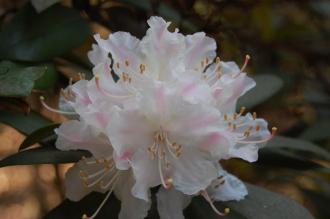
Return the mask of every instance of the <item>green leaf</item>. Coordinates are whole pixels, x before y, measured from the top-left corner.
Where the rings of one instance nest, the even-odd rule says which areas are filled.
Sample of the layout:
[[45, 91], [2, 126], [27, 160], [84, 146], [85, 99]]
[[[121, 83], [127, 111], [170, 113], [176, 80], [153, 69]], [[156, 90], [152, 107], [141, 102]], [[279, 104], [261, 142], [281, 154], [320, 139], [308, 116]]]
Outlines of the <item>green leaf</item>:
[[248, 190], [248, 196], [243, 200], [238, 202], [232, 201], [225, 203], [228, 207], [237, 212], [243, 216], [249, 219], [280, 219], [278, 218], [285, 219], [295, 218], [304, 219], [312, 219], [314, 218], [307, 209], [293, 200], [277, 193], [272, 192], [260, 187], [246, 183]]
[[86, 156], [86, 157], [90, 156], [90, 152], [80, 150], [70, 151], [61, 151], [54, 147], [39, 147], [31, 149], [24, 150], [5, 158], [0, 161], [0, 167], [10, 166], [17, 165], [22, 165], [45, 164], [50, 164], [69, 163], [76, 162], [80, 160], [82, 156]]
[[49, 120], [34, 112], [31, 112], [27, 115], [23, 113], [19, 112], [3, 110], [0, 110], [0, 122], [2, 122], [6, 124], [11, 126], [26, 135], [30, 134], [36, 130], [41, 128], [52, 123], [53, 122]]
[[[285, 219], [297, 218], [302, 219], [312, 219], [313, 217], [308, 210], [296, 202], [287, 197], [250, 184], [246, 184], [248, 190], [248, 194], [244, 200], [238, 202], [236, 201], [232, 201], [221, 203], [216, 201], [215, 204], [219, 210], [224, 208], [223, 204], [227, 206], [232, 210], [230, 214], [222, 218], [226, 219], [229, 218], [262, 219], [280, 219], [278, 218]], [[207, 205], [205, 200], [200, 197], [196, 197], [186, 211], [187, 218], [192, 219], [217, 219], [220, 217], [212, 211], [211, 207]]]
[[51, 63], [46, 63], [42, 65], [45, 69], [43, 76], [36, 80], [34, 85], [34, 89], [43, 90], [50, 89], [54, 87], [58, 77], [57, 72], [54, 65]]
[[[85, 214], [91, 216], [98, 207], [104, 198], [104, 194], [93, 192], [78, 202], [73, 202], [69, 200], [65, 200], [58, 206], [49, 212], [43, 219], [67, 219], [82, 218], [82, 215]], [[99, 219], [107, 219], [118, 218], [118, 214], [120, 209], [120, 202], [112, 194], [107, 202], [99, 213], [97, 217]]]
[[29, 4], [19, 11], [13, 19], [4, 26], [0, 35], [0, 59], [7, 59], [27, 61], [44, 61], [63, 54], [78, 46], [86, 40], [90, 33], [88, 22], [86, 20], [82, 19], [78, 11], [70, 8], [64, 7], [58, 4], [51, 7], [39, 14], [35, 11], [31, 5]]
[[266, 148], [285, 148], [294, 150], [299, 151], [310, 152], [321, 157], [325, 158], [330, 160], [330, 153], [326, 150], [311, 142], [304, 140], [292, 138], [281, 136], [275, 136], [274, 138], [267, 143]]
[[25, 149], [26, 148], [36, 143], [40, 143], [41, 142], [47, 138], [54, 136], [54, 129], [59, 127], [60, 124], [56, 123], [41, 128], [33, 132], [25, 138], [25, 139], [20, 146], [19, 150]]
[[330, 137], [330, 120], [329, 118], [325, 118], [322, 120], [317, 121], [314, 125], [313, 125], [304, 130], [299, 137], [307, 140], [314, 141], [318, 141], [326, 139]]
[[276, 148], [264, 147], [266, 148], [262, 148], [259, 152], [259, 157], [257, 163], [258, 164], [263, 166], [267, 165], [271, 166], [275, 168], [284, 167], [286, 168], [302, 170], [319, 168], [322, 166], [321, 165], [312, 161], [305, 156], [300, 155], [296, 153], [294, 152], [296, 151], [290, 151], [284, 148]]
[[45, 67], [40, 67], [32, 66], [28, 67], [23, 65], [14, 63], [9, 61], [1, 61], [0, 64], [0, 96], [24, 97], [29, 95], [34, 86], [35, 81], [42, 76], [45, 72]]
[[[287, 197], [250, 184], [246, 184], [249, 192], [248, 196], [243, 200], [238, 202], [234, 201], [221, 203], [219, 202], [215, 202], [216, 207], [221, 210], [225, 205], [231, 208], [231, 212], [226, 216], [220, 218], [229, 219], [289, 219], [293, 218], [306, 219], [313, 219], [313, 217], [308, 210], [296, 202]], [[46, 215], [43, 219], [55, 219], [59, 218], [63, 219], [80, 218], [84, 214], [90, 216], [97, 209], [98, 205], [102, 202], [104, 195], [94, 192], [84, 198], [78, 202], [73, 202], [66, 200]], [[215, 214], [208, 203], [201, 197], [199, 196], [194, 198], [189, 206], [184, 210], [184, 214], [187, 219], [219, 219], [219, 216]], [[113, 218], [117, 218], [120, 207], [120, 202], [112, 195], [99, 213], [97, 218], [102, 219]], [[158, 219], [157, 208], [153, 205], [149, 212], [147, 219]]]
[[278, 92], [282, 88], [283, 84], [283, 82], [281, 78], [272, 74], [261, 74], [253, 77], [256, 82], [256, 86], [251, 90], [247, 92], [244, 96], [240, 98], [237, 105], [240, 106], [244, 106], [248, 108], [249, 109], [267, 100]]

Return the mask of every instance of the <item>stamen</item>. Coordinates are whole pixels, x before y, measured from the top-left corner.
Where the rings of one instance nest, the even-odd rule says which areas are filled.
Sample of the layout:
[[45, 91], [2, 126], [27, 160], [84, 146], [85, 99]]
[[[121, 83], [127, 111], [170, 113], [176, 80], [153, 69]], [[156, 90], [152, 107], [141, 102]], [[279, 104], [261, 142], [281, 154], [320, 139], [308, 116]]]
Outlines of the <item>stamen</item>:
[[227, 114], [224, 114], [224, 120], [227, 121], [228, 119]]
[[209, 61], [209, 59], [207, 57], [205, 60], [205, 65], [208, 65]]
[[125, 60], [125, 64], [128, 68], [129, 64], [129, 61], [127, 60]]
[[120, 66], [119, 61], [118, 63], [117, 61], [116, 66], [119, 70]]
[[64, 115], [78, 115], [77, 113], [73, 112], [69, 112], [56, 109], [53, 108], [46, 104], [44, 100], [46, 99], [42, 96], [40, 96], [40, 100], [42, 105], [48, 110], [52, 112]]
[[245, 60], [243, 65], [240, 71], [243, 72], [248, 64], [250, 59], [252, 58], [247, 54], [245, 57]]
[[111, 98], [123, 99], [130, 98], [134, 96], [134, 94], [126, 95], [116, 95], [112, 94], [105, 90], [104, 90], [101, 88], [99, 80], [100, 80], [100, 77], [97, 73], [95, 76], [95, 82], [98, 90], [106, 96], [107, 96]]
[[257, 117], [257, 113], [255, 112], [253, 112], [253, 119], [255, 120]]
[[221, 60], [220, 61], [220, 57], [216, 57], [216, 64], [219, 64]]
[[103, 185], [103, 181], [100, 182], [100, 187], [101, 189], [105, 189], [109, 187], [111, 184], [115, 182], [115, 181], [118, 177], [120, 173], [119, 172], [115, 173], [115, 174], [109, 181], [106, 185]]
[[218, 210], [214, 205], [212, 200], [206, 191], [207, 190], [203, 190], [201, 193], [201, 194], [208, 202], [215, 213], [221, 216], [223, 216], [227, 215], [230, 211], [230, 209], [229, 208], [225, 208], [223, 213]]
[[109, 198], [112, 192], [115, 187], [116, 184], [118, 180], [116, 180], [113, 184], [111, 188], [108, 192], [106, 196], [103, 200], [102, 202], [97, 209], [93, 214], [91, 217], [90, 215], [90, 217], [85, 214], [82, 216], [82, 219], [94, 219], [102, 208], [106, 202]]
[[241, 115], [245, 112], [246, 108], [246, 106], [245, 108], [244, 106], [240, 108], [239, 116], [240, 115]]
[[162, 159], [159, 157], [161, 157], [160, 153], [162, 152], [159, 151], [158, 163], [158, 167], [160, 175], [161, 182], [164, 188], [167, 189], [169, 188], [166, 182], [165, 181], [163, 174], [161, 162], [162, 162]]
[[[264, 139], [252, 141], [244, 141], [240, 140], [236, 141], [237, 143], [246, 144], [254, 144], [263, 143], [268, 141], [273, 138], [277, 131], [277, 129], [278, 128], [274, 127], [272, 129], [272, 134], [268, 137]], [[246, 137], [249, 137], [250, 133], [249, 131], [247, 135]], [[244, 134], [245, 136], [245, 133]]]
[[145, 65], [144, 64], [140, 64], [139, 69], [140, 67], [140, 74], [143, 74], [145, 70]]
[[173, 184], [173, 178], [169, 178], [166, 180], [166, 184], [167, 188], [171, 188]]

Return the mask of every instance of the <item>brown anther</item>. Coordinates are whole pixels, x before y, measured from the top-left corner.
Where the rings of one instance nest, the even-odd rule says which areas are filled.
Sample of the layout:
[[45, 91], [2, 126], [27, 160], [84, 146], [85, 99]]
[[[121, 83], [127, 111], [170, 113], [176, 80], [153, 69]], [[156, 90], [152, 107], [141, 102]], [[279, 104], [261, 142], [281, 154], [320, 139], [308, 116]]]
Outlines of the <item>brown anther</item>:
[[224, 114], [224, 120], [227, 121], [228, 119], [227, 114]]
[[260, 125], [256, 125], [256, 131], [259, 131], [261, 129]]
[[257, 113], [255, 112], [253, 112], [253, 119], [255, 120], [257, 117]]
[[220, 57], [216, 57], [216, 62], [217, 64], [220, 63]]
[[87, 177], [88, 175], [86, 172], [81, 170], [79, 173], [80, 177], [83, 178]]
[[237, 113], [234, 113], [233, 116], [233, 120], [236, 120], [238, 116]]
[[125, 60], [125, 64], [128, 68], [129, 64], [129, 61], [127, 60]]
[[232, 123], [230, 122], [228, 122], [228, 126], [231, 127], [232, 125]]
[[249, 137], [250, 136], [250, 132], [249, 131], [245, 131], [244, 134], [245, 137]]
[[141, 64], [140, 63], [139, 69], [140, 67], [140, 74], [143, 74], [145, 70], [145, 65]]
[[272, 127], [272, 135], [275, 135], [278, 129], [276, 128], [278, 127]]
[[233, 130], [236, 130], [237, 128], [236, 124], [233, 124]]
[[209, 59], [207, 57], [205, 60], [205, 65], [208, 65], [209, 61]]
[[245, 112], [246, 108], [246, 106], [245, 108], [244, 106], [240, 108], [240, 110], [239, 114], [241, 115]]
[[118, 68], [120, 68], [120, 65], [118, 61], [116, 64], [117, 69]]

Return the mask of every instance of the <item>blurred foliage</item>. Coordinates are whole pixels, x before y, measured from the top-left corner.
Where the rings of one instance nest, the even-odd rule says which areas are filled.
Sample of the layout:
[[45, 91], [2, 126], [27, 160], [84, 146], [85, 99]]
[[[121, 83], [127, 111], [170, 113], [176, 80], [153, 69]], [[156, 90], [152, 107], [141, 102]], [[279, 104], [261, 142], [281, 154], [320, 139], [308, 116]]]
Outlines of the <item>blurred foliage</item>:
[[[138, 0], [64, 0], [38, 14], [27, 0], [1, 0], [0, 5], [0, 121], [13, 127], [28, 136], [21, 146], [22, 150], [38, 142], [42, 146], [29, 148], [0, 161], [0, 166], [24, 164], [57, 163], [73, 162], [86, 153], [82, 151], [76, 152], [64, 152], [56, 150], [53, 145], [52, 120], [59, 123], [62, 119], [41, 110], [36, 97], [42, 94], [57, 100], [60, 88], [67, 86], [69, 79], [79, 80], [78, 71], [91, 77], [91, 63], [87, 61], [86, 53], [91, 47], [93, 33], [99, 33], [103, 36], [115, 31], [127, 31], [138, 37], [143, 37], [147, 28], [146, 21], [150, 15], [159, 15], [172, 22], [171, 29], [178, 28], [184, 33], [188, 34], [198, 31], [203, 31], [217, 40], [218, 52], [222, 60], [235, 60], [239, 63], [243, 63], [244, 55], [249, 53], [252, 58], [247, 70], [257, 82], [257, 86], [239, 101], [239, 107], [243, 105], [267, 119], [270, 124], [278, 127], [281, 135], [276, 137], [260, 153], [259, 162], [252, 164], [235, 159], [221, 163], [224, 167], [246, 181], [286, 195], [301, 203], [311, 211], [316, 218], [329, 218], [330, 182], [330, 67], [329, 63], [330, 51], [330, 0], [267, 0]], [[83, 203], [72, 203], [65, 201], [46, 218], [57, 218], [56, 213], [61, 214], [61, 210], [75, 209], [81, 204], [91, 206], [101, 197], [95, 194], [84, 199]], [[253, 216], [250, 211], [262, 204], [257, 201], [247, 203], [249, 211], [232, 213], [232, 218], [262, 218], [263, 211], [257, 216], [258, 208]], [[279, 218], [285, 218], [273, 202], [272, 207], [267, 212], [272, 213]], [[197, 200], [191, 208], [195, 216], [200, 214], [198, 207], [203, 206]], [[249, 188], [256, 192], [254, 198], [259, 197], [259, 189]], [[288, 199], [283, 202], [292, 207]], [[299, 208], [289, 207], [286, 211]], [[119, 209], [115, 207], [112, 212]]]

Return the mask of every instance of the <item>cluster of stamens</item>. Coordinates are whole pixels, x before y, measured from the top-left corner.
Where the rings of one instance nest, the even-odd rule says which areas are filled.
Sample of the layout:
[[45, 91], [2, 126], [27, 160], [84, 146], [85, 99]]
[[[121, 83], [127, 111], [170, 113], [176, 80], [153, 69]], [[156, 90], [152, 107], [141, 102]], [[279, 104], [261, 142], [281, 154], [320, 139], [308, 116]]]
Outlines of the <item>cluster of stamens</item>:
[[183, 148], [182, 145], [170, 141], [167, 136], [167, 132], [160, 130], [155, 133], [154, 137], [154, 141], [152, 145], [147, 148], [147, 150], [153, 160], [158, 157], [158, 165], [160, 176], [162, 183], [165, 188], [170, 188], [173, 182], [173, 178], [169, 177], [165, 179], [163, 172], [163, 165], [165, 166], [165, 170], [169, 170], [171, 167], [171, 163], [169, 159], [168, 158], [167, 152], [175, 159], [176, 159], [181, 156]]
[[[85, 213], [82, 217], [82, 219], [94, 219], [102, 208], [110, 196], [119, 178], [120, 174], [120, 172], [116, 170], [114, 162], [111, 158], [102, 159], [88, 160], [84, 157], [82, 157], [82, 160], [83, 164], [90, 166], [91, 165], [101, 165], [101, 168], [96, 168], [99, 170], [93, 173], [89, 173], [83, 170], [80, 171], [79, 175], [83, 182], [85, 187], [88, 188], [93, 187], [98, 185], [101, 189], [106, 190], [108, 190], [108, 193], [92, 216], [87, 216]], [[112, 176], [105, 185], [103, 179], [106, 177], [110, 175], [111, 174], [112, 174]]]
[[[260, 123], [255, 125], [256, 126], [250, 125], [241, 133], [239, 134], [243, 135], [237, 140], [237, 143], [248, 144], [254, 144], [267, 142], [269, 140], [276, 134], [277, 130], [276, 126], [272, 128], [272, 132], [270, 136], [263, 139], [252, 141], [243, 140], [257, 134], [261, 129]], [[234, 131], [238, 129], [240, 127], [248, 125], [247, 122], [238, 122], [240, 118], [243, 114], [245, 110], [245, 106], [244, 108], [243, 106], [238, 114], [236, 113], [232, 114], [232, 118], [228, 118], [230, 117], [225, 113], [223, 116], [223, 120], [227, 123], [228, 127]], [[257, 116], [256, 112], [253, 112], [252, 117], [253, 120], [257, 120]]]

